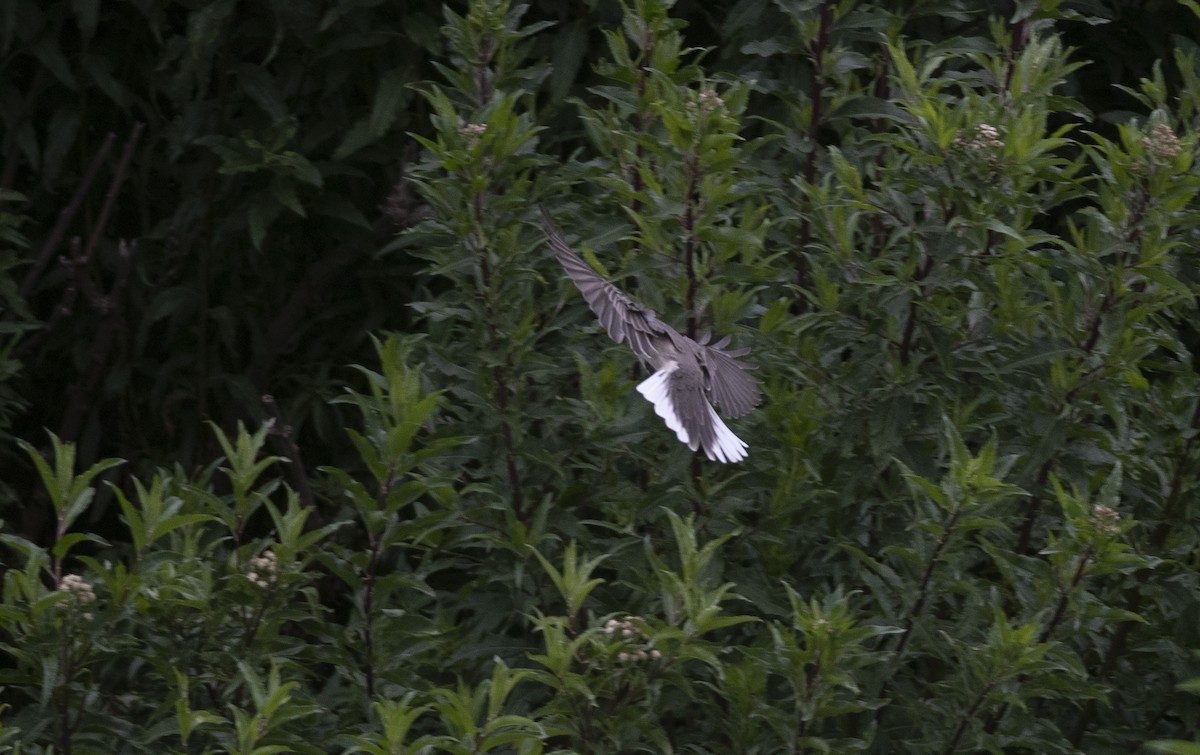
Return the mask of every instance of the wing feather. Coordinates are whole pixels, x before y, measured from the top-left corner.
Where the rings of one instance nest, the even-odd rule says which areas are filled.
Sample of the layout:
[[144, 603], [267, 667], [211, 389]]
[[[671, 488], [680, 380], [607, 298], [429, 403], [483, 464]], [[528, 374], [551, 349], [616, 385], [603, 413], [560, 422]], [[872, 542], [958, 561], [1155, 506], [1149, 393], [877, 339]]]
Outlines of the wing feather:
[[727, 416], [738, 417], [750, 412], [761, 400], [760, 381], [750, 373], [754, 368], [740, 358], [749, 353], [749, 349], [726, 349], [730, 339], [726, 337], [717, 343], [700, 345], [700, 358], [707, 375], [707, 387], [713, 399]]
[[751, 374], [753, 366], [741, 359], [750, 353], [749, 348], [731, 349], [729, 336], [712, 343], [710, 333], [704, 333], [697, 342], [682, 335], [661, 321], [653, 311], [641, 305], [594, 271], [567, 242], [543, 207], [542, 225], [552, 251], [613, 341], [626, 344], [642, 361], [655, 369], [655, 373], [638, 385], [637, 390], [654, 405], [655, 411], [680, 440], [694, 450], [701, 448], [709, 459], [726, 463], [737, 462], [746, 457], [747, 444], [734, 434], [715, 412], [704, 395], [706, 390], [725, 415], [737, 417], [750, 412], [761, 400], [760, 381]]
[[614, 285], [597, 274], [567, 243], [562, 234], [543, 209], [543, 230], [556, 257], [606, 331], [615, 343], [625, 343], [645, 364], [656, 365], [657, 352], [653, 345], [655, 337], [673, 334], [673, 330], [659, 320], [655, 313], [632, 299]]

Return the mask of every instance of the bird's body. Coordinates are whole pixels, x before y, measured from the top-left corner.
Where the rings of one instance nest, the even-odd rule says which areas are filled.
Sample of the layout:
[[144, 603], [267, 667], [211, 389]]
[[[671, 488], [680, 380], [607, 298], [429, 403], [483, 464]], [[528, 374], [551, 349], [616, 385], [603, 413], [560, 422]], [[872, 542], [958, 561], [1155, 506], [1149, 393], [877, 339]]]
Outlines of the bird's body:
[[593, 271], [566, 242], [561, 234], [546, 215], [544, 228], [556, 257], [614, 341], [626, 344], [654, 373], [636, 388], [650, 402], [679, 440], [694, 451], [701, 447], [709, 459], [729, 463], [746, 458], [748, 445], [730, 431], [709, 403], [706, 392], [728, 416], [736, 417], [748, 413], [760, 400], [759, 381], [749, 374], [751, 367], [740, 359], [748, 353], [748, 349], [727, 350], [728, 338], [710, 345], [707, 334], [698, 341], [680, 333], [659, 319], [656, 313], [638, 303]]

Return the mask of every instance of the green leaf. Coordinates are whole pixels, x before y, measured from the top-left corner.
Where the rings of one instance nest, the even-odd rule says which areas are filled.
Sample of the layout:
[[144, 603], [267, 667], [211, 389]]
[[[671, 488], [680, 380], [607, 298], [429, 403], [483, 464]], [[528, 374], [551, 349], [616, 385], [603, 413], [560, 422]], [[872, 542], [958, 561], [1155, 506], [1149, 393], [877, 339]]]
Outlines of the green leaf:
[[561, 572], [557, 569], [531, 545], [529, 548], [541, 563], [557, 589], [567, 603], [568, 615], [573, 620], [580, 610], [587, 595], [605, 580], [597, 578], [588, 579], [598, 565], [608, 558], [608, 554], [604, 554], [584, 563], [581, 568], [577, 560], [576, 545], [573, 540], [565, 549], [563, 557], [563, 567]]
[[278, 216], [283, 207], [272, 194], [260, 193], [250, 204], [247, 217], [251, 240], [255, 249], [261, 251], [263, 242], [270, 227]]
[[379, 139], [386, 135], [394, 124], [398, 115], [411, 97], [412, 67], [402, 66], [386, 73], [380, 80], [377, 91], [373, 100], [368, 129], [373, 140]]
[[1200, 744], [1178, 740], [1153, 740], [1145, 743], [1147, 747], [1169, 755], [1200, 755]]
[[98, 544], [102, 546], [110, 547], [110, 543], [100, 536], [87, 533], [69, 533], [62, 536], [55, 544], [52, 551], [55, 558], [60, 560], [66, 557], [73, 546], [80, 542], [90, 542]]
[[289, 117], [289, 113], [275, 79], [265, 67], [257, 65], [242, 65], [237, 68], [238, 80], [247, 96], [263, 109], [266, 114], [274, 121], [286, 121]]
[[95, 35], [99, 18], [100, 0], [72, 0], [71, 4], [81, 36], [86, 40], [92, 39]]
[[85, 511], [93, 499], [95, 491], [91, 486], [92, 480], [105, 471], [123, 463], [120, 459], [103, 459], [84, 472], [76, 475], [74, 471], [75, 459], [75, 447], [72, 443], [60, 441], [54, 433], [48, 433], [51, 440], [55, 462], [53, 469], [30, 444], [19, 439], [18, 443], [34, 463], [58, 515], [60, 533], [64, 533], [79, 515]]
[[587, 26], [583, 20], [575, 20], [564, 25], [555, 38], [554, 52], [550, 67], [549, 92], [553, 101], [562, 101], [567, 95], [577, 78], [587, 53]]
[[346, 133], [338, 147], [334, 150], [333, 159], [340, 162], [364, 147], [378, 139], [371, 128], [371, 117], [367, 116], [356, 122]]
[[296, 193], [294, 185], [288, 178], [276, 175], [271, 182], [271, 193], [278, 202], [289, 209], [295, 214], [305, 218], [306, 214], [302, 203]]

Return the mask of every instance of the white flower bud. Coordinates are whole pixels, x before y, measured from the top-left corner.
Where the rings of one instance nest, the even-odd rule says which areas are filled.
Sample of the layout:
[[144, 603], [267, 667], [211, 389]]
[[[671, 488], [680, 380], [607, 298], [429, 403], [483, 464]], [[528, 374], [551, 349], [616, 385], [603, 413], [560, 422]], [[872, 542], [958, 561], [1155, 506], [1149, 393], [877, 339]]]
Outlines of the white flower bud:
[[1152, 130], [1150, 134], [1142, 139], [1142, 144], [1152, 162], [1161, 164], [1170, 163], [1181, 151], [1180, 141], [1170, 126], [1166, 124], [1158, 124]]

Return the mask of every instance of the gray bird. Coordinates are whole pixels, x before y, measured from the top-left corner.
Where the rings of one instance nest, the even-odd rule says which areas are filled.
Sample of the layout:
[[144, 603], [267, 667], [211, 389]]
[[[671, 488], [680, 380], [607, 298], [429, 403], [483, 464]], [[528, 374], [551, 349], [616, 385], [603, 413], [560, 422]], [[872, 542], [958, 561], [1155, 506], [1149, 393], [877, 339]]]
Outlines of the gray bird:
[[654, 373], [637, 386], [637, 391], [653, 404], [655, 411], [691, 450], [703, 449], [708, 459], [728, 463], [741, 461], [747, 454], [747, 444], [735, 435], [715, 412], [705, 393], [730, 417], [739, 417], [751, 411], [761, 400], [759, 381], [748, 372], [754, 368], [739, 359], [749, 353], [749, 348], [727, 349], [730, 337], [710, 344], [708, 333], [696, 341], [680, 333], [660, 320], [655, 312], [637, 303], [611, 283], [594, 272], [568, 244], [547, 213], [543, 210], [543, 228], [556, 257], [612, 339], [618, 344], [625, 343]]

